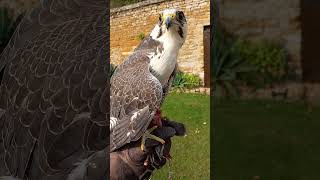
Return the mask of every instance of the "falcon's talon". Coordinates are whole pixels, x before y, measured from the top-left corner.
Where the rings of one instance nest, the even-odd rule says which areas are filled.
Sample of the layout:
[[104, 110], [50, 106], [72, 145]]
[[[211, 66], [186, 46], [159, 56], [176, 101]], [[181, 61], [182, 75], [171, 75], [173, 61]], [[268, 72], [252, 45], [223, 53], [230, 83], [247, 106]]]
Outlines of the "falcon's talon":
[[151, 134], [150, 133], [150, 137], [149, 138], [157, 141], [161, 143], [161, 144], [165, 144], [165, 141], [163, 139]]
[[153, 127], [147, 130], [146, 133], [150, 133], [149, 134], [155, 130], [158, 126], [153, 126]]
[[142, 137], [141, 146], [141, 150], [144, 151], [145, 151], [145, 142], [147, 138], [152, 139], [161, 143], [161, 144], [165, 144], [165, 141], [162, 139], [152, 134], [151, 133], [159, 126], [153, 126], [153, 127], [147, 130], [146, 131], [143, 135]]

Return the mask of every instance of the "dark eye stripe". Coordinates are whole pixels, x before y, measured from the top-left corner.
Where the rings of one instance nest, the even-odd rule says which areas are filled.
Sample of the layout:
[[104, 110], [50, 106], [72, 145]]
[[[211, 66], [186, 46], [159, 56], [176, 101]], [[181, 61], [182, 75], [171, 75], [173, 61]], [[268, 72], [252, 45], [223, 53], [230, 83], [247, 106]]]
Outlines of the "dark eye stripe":
[[183, 20], [185, 20], [185, 17], [183, 12], [181, 11], [177, 11], [177, 13], [178, 19]]
[[183, 38], [183, 31], [181, 27], [179, 27], [179, 31], [178, 32], [181, 38]]
[[159, 33], [157, 37], [158, 39], [162, 34], [162, 30], [160, 25], [160, 27]]
[[181, 25], [183, 26], [186, 21], [185, 18], [184, 13], [181, 11], [177, 11], [177, 20], [180, 24]]

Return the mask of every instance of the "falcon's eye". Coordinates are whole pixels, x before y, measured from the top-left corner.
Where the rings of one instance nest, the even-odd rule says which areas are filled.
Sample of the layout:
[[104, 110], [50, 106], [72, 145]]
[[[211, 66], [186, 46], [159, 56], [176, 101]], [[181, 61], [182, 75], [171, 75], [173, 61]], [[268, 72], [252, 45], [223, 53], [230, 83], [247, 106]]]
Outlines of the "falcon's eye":
[[185, 18], [184, 13], [182, 11], [178, 11], [177, 14], [179, 20], [184, 20]]

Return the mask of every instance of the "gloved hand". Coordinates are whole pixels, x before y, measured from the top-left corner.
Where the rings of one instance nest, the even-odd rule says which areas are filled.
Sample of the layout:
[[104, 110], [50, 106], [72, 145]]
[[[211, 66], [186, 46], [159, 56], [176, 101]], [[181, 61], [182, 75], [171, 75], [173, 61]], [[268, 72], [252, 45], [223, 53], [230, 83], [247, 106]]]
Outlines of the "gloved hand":
[[139, 179], [144, 180], [148, 180], [152, 173], [155, 169], [159, 169], [165, 165], [167, 159], [171, 158], [170, 154], [169, 154], [171, 146], [171, 137], [176, 136], [183, 136], [185, 133], [185, 128], [183, 124], [165, 119], [162, 120], [163, 126], [156, 129], [152, 134], [165, 140], [166, 144], [161, 144], [160, 142], [153, 140], [147, 138], [145, 145], [147, 150], [143, 151], [140, 149], [141, 141], [133, 142], [118, 150], [110, 154], [110, 180], [137, 180]]

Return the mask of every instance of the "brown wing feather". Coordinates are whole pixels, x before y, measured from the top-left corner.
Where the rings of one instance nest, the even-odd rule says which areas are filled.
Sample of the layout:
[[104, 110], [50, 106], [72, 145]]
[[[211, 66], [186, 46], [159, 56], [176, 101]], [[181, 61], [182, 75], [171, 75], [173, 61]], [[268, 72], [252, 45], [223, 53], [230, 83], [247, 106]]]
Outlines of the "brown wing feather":
[[110, 136], [110, 149], [113, 151], [132, 141], [138, 140], [143, 134], [149, 125], [153, 117], [154, 112], [159, 109], [162, 98], [162, 88], [160, 82], [150, 73], [149, 66], [150, 60], [146, 51], [138, 50], [133, 54], [121, 65], [117, 69], [111, 80], [111, 114], [110, 116], [117, 119], [117, 124], [114, 129], [112, 129]]

